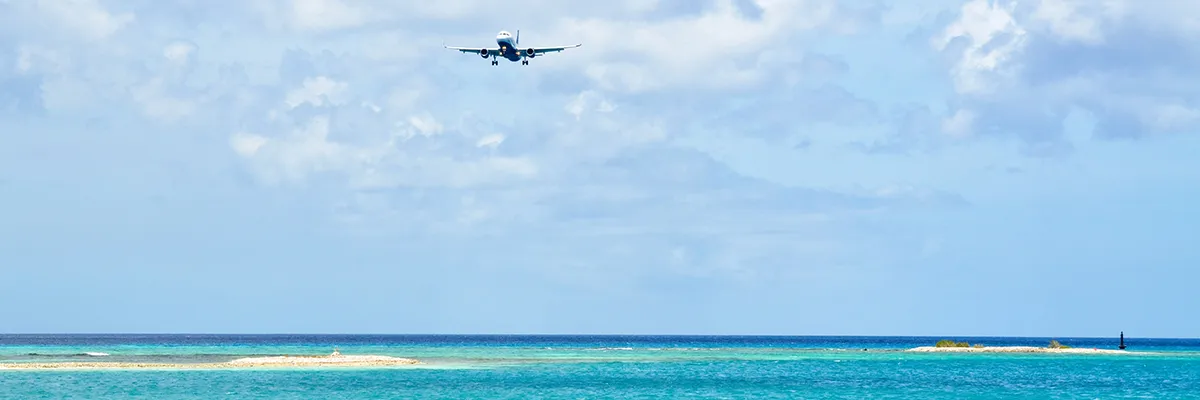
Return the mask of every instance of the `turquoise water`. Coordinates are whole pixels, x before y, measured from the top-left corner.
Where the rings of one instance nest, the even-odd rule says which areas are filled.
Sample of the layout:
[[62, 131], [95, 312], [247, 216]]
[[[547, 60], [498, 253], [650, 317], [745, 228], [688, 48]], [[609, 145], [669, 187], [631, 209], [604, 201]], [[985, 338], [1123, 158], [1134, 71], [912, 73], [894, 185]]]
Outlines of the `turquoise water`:
[[[903, 349], [931, 344], [940, 338], [771, 337], [426, 336], [0, 336], [0, 362], [102, 361], [145, 362], [219, 362], [245, 356], [288, 354], [328, 354], [336, 345], [343, 354], [377, 354], [419, 358], [424, 365], [372, 369], [206, 370], [0, 371], [0, 399], [48, 399], [71, 398], [102, 399], [350, 399], [469, 398], [783, 398], [1028, 399], [1200, 398], [1200, 340], [1151, 340], [1127, 339], [1132, 355], [926, 354], [904, 353]], [[1045, 345], [1050, 338], [952, 338], [988, 345]], [[1115, 348], [1115, 339], [1057, 339], [1072, 347]]]

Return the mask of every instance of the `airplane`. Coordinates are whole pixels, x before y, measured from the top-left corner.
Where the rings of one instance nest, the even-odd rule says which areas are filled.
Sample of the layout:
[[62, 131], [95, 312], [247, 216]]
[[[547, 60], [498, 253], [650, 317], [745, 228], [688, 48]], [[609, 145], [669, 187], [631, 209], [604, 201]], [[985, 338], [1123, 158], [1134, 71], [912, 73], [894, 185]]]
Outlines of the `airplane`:
[[492, 58], [491, 65], [495, 66], [499, 63], [498, 58], [503, 58], [513, 62], [521, 61], [523, 65], [529, 65], [528, 59], [550, 52], [560, 52], [566, 49], [580, 47], [582, 44], [577, 44], [568, 46], [552, 47], [531, 47], [524, 49], [519, 49], [519, 31], [518, 29], [515, 37], [507, 31], [500, 31], [495, 39], [499, 49], [479, 48], [451, 47], [443, 45], [446, 48], [459, 51], [463, 53], [477, 53], [483, 58]]

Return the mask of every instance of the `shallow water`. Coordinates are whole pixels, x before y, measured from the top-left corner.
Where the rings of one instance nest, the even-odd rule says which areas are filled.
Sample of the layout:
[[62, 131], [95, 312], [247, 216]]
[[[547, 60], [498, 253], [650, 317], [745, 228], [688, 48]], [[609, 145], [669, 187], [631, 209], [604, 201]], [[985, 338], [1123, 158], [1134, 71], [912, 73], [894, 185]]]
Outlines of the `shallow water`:
[[[421, 359], [425, 365], [377, 369], [213, 370], [0, 371], [0, 399], [78, 398], [99, 399], [155, 398], [292, 399], [499, 398], [914, 398], [926, 399], [1010, 398], [1200, 398], [1200, 340], [1127, 340], [1131, 351], [1154, 353], [1126, 355], [1003, 354], [913, 354], [901, 350], [931, 344], [941, 338], [780, 337], [432, 336], [73, 336], [0, 336], [0, 362], [107, 361], [138, 362], [221, 362], [244, 356], [291, 354], [328, 354], [336, 345], [343, 354], [378, 354]], [[991, 346], [1020, 345], [1044, 346], [1050, 338], [964, 338]], [[1056, 339], [1073, 347], [1115, 348], [1115, 339]], [[86, 352], [108, 353], [103, 357], [87, 356]]]

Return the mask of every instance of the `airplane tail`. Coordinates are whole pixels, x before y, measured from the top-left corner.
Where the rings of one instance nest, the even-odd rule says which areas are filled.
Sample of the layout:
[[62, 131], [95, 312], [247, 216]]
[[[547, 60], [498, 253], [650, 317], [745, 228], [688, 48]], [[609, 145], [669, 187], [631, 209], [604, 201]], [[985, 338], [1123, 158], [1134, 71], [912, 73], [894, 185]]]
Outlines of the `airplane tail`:
[[519, 45], [520, 32], [519, 28], [516, 32], [515, 43], [515, 45]]

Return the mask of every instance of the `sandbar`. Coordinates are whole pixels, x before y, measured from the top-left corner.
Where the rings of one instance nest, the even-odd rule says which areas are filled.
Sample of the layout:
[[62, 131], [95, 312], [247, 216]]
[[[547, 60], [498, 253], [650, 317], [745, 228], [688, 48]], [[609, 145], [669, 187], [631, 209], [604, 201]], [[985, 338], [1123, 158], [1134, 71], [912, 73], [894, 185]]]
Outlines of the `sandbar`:
[[947, 353], [1046, 353], [1069, 354], [1135, 354], [1125, 350], [1100, 349], [1090, 348], [1057, 348], [1026, 346], [974, 347], [945, 347], [925, 346], [906, 350], [910, 352]]
[[241, 358], [222, 363], [135, 363], [113, 362], [65, 362], [43, 363], [0, 363], [0, 370], [27, 369], [216, 369], [274, 367], [382, 367], [421, 364], [418, 360], [413, 359], [373, 355], [330, 355], [326, 356], [278, 356]]

